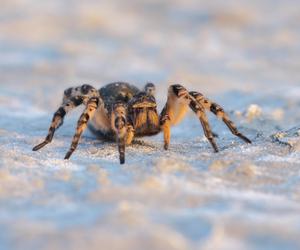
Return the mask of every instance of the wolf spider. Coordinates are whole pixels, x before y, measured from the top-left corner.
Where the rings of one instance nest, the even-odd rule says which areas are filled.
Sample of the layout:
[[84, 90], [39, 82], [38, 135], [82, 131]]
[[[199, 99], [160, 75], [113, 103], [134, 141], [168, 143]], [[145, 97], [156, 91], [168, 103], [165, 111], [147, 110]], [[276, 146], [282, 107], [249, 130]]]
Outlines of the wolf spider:
[[188, 106], [196, 114], [200, 121], [206, 137], [211, 144], [215, 152], [219, 152], [206, 115], [205, 110], [210, 111], [223, 120], [232, 133], [248, 143], [252, 143], [249, 139], [237, 130], [237, 128], [224, 111], [221, 106], [209, 100], [198, 92], [193, 91], [189, 92], [181, 85], [171, 85], [168, 90], [168, 96], [167, 101], [159, 116], [158, 114], [155, 96], [155, 85], [152, 83], [147, 83], [142, 91], [134, 86], [124, 82], [117, 82], [108, 84], [99, 90], [89, 85], [83, 85], [78, 87], [65, 89], [62, 104], [54, 114], [48, 133], [44, 141], [40, 144], [34, 147], [32, 151], [37, 151], [52, 141], [55, 132], [63, 123], [63, 119], [68, 112], [81, 104], [85, 105], [85, 109], [79, 119], [77, 125], [76, 132], [73, 138], [71, 146], [64, 159], [69, 159], [79, 143], [80, 138], [87, 126], [96, 135], [104, 139], [115, 140], [118, 145], [120, 165], [125, 163], [125, 145], [129, 145], [135, 137], [149, 136], [157, 134], [162, 131], [164, 135], [164, 149], [168, 150], [170, 142], [170, 128], [181, 121], [186, 113]]

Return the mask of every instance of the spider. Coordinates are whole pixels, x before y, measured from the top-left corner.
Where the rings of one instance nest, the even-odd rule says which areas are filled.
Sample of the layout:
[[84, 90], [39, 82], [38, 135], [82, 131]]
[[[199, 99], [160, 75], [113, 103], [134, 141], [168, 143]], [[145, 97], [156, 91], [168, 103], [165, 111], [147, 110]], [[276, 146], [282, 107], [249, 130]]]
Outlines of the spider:
[[120, 164], [125, 164], [125, 145], [130, 145], [135, 137], [150, 136], [163, 132], [164, 138], [164, 148], [166, 151], [169, 147], [171, 134], [170, 131], [171, 126], [178, 124], [183, 118], [189, 107], [196, 115], [199, 119], [204, 131], [206, 137], [212, 146], [215, 152], [219, 151], [209, 124], [205, 110], [209, 110], [218, 117], [221, 118], [233, 134], [237, 136], [247, 143], [251, 143], [251, 141], [239, 131], [220, 105], [210, 101], [200, 93], [194, 91], [188, 92], [186, 88], [179, 84], [171, 85], [168, 89], [168, 94], [167, 101], [159, 116], [157, 110], [157, 106], [155, 97], [155, 85], [152, 83], [147, 83], [142, 91], [130, 84], [125, 82], [114, 82], [106, 85], [98, 90], [87, 84], [77, 87], [65, 89], [62, 104], [54, 114], [48, 133], [44, 141], [40, 144], [34, 147], [32, 151], [37, 151], [52, 141], [55, 132], [63, 123], [65, 115], [71, 110], [82, 104], [85, 105], [85, 109], [79, 119], [77, 125], [76, 131], [69, 150], [65, 156], [65, 159], [69, 159], [77, 147], [80, 138], [82, 134], [87, 127], [95, 134], [102, 139], [116, 140], [118, 147]]

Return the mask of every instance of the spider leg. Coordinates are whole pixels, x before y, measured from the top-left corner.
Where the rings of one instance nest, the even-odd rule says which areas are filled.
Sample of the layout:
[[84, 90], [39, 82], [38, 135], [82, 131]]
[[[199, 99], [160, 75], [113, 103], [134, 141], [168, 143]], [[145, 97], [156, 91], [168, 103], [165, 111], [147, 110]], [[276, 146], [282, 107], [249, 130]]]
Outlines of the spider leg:
[[[125, 162], [125, 145], [128, 138], [130, 142], [130, 138], [133, 134], [129, 134], [129, 136], [127, 136], [128, 126], [127, 128], [126, 107], [122, 102], [117, 102], [114, 106], [111, 115], [111, 126], [116, 135], [116, 136], [118, 147], [119, 154], [120, 164], [124, 164]], [[132, 129], [130, 133], [134, 132], [133, 131]]]
[[188, 93], [186, 89], [180, 85], [171, 85], [168, 90], [168, 98], [166, 103], [160, 115], [160, 125], [162, 132], [163, 130], [164, 138], [164, 148], [166, 151], [169, 147], [170, 142], [171, 132], [170, 130], [171, 126], [178, 124], [183, 118], [186, 113], [188, 106], [190, 102], [188, 95]]
[[168, 149], [170, 141], [171, 134], [170, 130], [171, 126], [176, 124], [180, 122], [183, 118], [186, 112], [189, 107], [193, 110], [198, 117], [200, 121], [204, 131], [204, 133], [214, 149], [215, 152], [218, 152], [218, 148], [214, 138], [214, 134], [211, 129], [206, 115], [204, 107], [195, 100], [182, 85], [170, 85], [168, 93], [168, 99], [166, 104], [160, 115], [160, 122], [161, 128], [164, 134], [164, 149]]
[[95, 112], [98, 107], [99, 103], [99, 98], [97, 97], [91, 97], [87, 103], [86, 108], [80, 117], [78, 121], [76, 131], [74, 136], [72, 142], [71, 146], [64, 159], [69, 159], [73, 153], [76, 149], [78, 145], [80, 138], [85, 129], [86, 129], [88, 121], [92, 118]]
[[207, 116], [203, 107], [193, 100], [191, 100], [189, 107], [190, 105], [190, 107], [198, 117], [200, 121], [203, 128], [204, 133], [206, 137], [212, 146], [215, 152], [219, 152], [217, 145], [214, 138], [215, 137], [210, 127]]
[[216, 103], [212, 102], [201, 94], [197, 92], [193, 91], [188, 93], [200, 104], [207, 110], [211, 111], [214, 114], [224, 122], [231, 132], [232, 134], [237, 136], [247, 143], [252, 143], [250, 139], [249, 139], [244, 135], [240, 132], [238, 130], [234, 123], [231, 121], [228, 115], [220, 105]]
[[128, 125], [127, 126], [127, 132], [126, 141], [126, 145], [130, 145], [132, 142], [134, 138], [134, 129], [132, 125], [130, 124]]
[[53, 138], [55, 132], [63, 123], [64, 118], [67, 113], [73, 109], [84, 103], [92, 96], [99, 96], [99, 94], [97, 90], [91, 86], [89, 85], [82, 85], [81, 87], [71, 88], [68, 89], [64, 91], [63, 103], [62, 104], [54, 114], [53, 117], [48, 133], [44, 141], [33, 148], [33, 151], [36, 151], [40, 149], [51, 142]]
[[169, 115], [167, 113], [167, 108], [164, 108], [161, 114], [160, 124], [163, 132], [164, 138], [164, 149], [167, 150], [168, 150], [170, 142], [171, 132], [170, 127], [171, 129], [171, 124]]

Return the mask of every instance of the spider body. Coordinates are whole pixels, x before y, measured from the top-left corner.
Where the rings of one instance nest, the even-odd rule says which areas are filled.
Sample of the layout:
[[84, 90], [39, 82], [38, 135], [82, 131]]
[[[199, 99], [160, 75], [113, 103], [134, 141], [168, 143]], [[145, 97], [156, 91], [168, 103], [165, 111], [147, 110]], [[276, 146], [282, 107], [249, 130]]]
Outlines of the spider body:
[[52, 141], [55, 131], [63, 124], [63, 120], [66, 114], [71, 110], [82, 104], [86, 106], [85, 110], [79, 118], [75, 134], [73, 138], [71, 146], [65, 157], [68, 160], [77, 147], [80, 138], [84, 130], [88, 127], [96, 135], [100, 138], [108, 140], [114, 140], [118, 143], [119, 156], [121, 165], [125, 162], [125, 146], [131, 144], [134, 137], [151, 136], [163, 131], [164, 137], [164, 148], [167, 150], [169, 146], [171, 133], [170, 128], [181, 121], [189, 108], [196, 114], [203, 128], [205, 135], [211, 144], [215, 152], [218, 152], [218, 148], [208, 122], [205, 110], [210, 111], [223, 120], [232, 133], [248, 143], [252, 143], [247, 137], [240, 133], [224, 111], [219, 105], [211, 101], [198, 92], [193, 91], [189, 92], [181, 85], [178, 84], [169, 86], [167, 102], [160, 114], [157, 111], [157, 106], [155, 98], [155, 85], [152, 83], [147, 83], [142, 91], [136, 87], [128, 83], [122, 82], [114, 82], [106, 85], [98, 90], [91, 86], [86, 84], [81, 86], [65, 90], [62, 103], [58, 110], [54, 114], [48, 133], [44, 141], [40, 144], [34, 147], [32, 150], [37, 151]]
[[114, 106], [120, 104], [119, 111], [120, 113], [123, 105], [124, 106], [126, 115], [125, 118], [134, 130], [134, 136], [138, 137], [154, 135], [160, 132], [159, 118], [156, 101], [154, 96], [144, 91], [140, 91], [137, 87], [124, 82], [115, 82], [107, 85], [99, 89], [99, 93], [102, 98], [104, 103], [104, 107], [96, 110], [95, 114], [88, 127], [96, 135], [100, 138], [111, 140], [116, 140], [116, 134], [112, 128], [111, 124]]

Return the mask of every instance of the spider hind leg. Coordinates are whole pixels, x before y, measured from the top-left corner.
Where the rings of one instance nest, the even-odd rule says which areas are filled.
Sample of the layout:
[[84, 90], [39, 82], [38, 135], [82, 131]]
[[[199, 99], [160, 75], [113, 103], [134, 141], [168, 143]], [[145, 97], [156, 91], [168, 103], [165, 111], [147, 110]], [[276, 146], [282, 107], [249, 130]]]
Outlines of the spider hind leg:
[[[33, 148], [33, 151], [37, 151], [39, 150], [51, 142], [54, 136], [55, 131], [61, 126], [62, 126], [65, 115], [71, 110], [82, 104], [83, 100], [80, 96], [76, 96], [65, 100], [63, 103], [54, 114], [52, 120], [51, 124], [49, 128], [48, 133], [44, 141]], [[65, 95], [64, 98], [66, 98]]]
[[64, 159], [69, 159], [77, 147], [78, 146], [79, 140], [82, 134], [86, 128], [89, 120], [94, 114], [99, 104], [99, 99], [95, 97], [92, 97], [88, 102], [86, 108], [80, 117], [77, 124], [76, 132], [73, 138], [71, 146]]
[[54, 136], [56, 130], [63, 124], [64, 118], [68, 112], [82, 104], [86, 105], [89, 99], [93, 97], [98, 98], [99, 98], [99, 93], [96, 89], [89, 85], [85, 84], [84, 85], [77, 87], [73, 88], [69, 88], [64, 91], [63, 101], [61, 105], [55, 113], [54, 113], [51, 124], [49, 128], [48, 133], [44, 141], [41, 143], [32, 148], [33, 151], [37, 151], [39, 150], [51, 142]]

